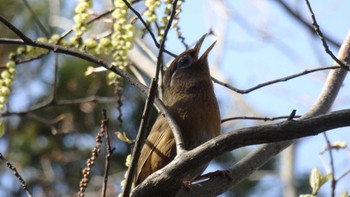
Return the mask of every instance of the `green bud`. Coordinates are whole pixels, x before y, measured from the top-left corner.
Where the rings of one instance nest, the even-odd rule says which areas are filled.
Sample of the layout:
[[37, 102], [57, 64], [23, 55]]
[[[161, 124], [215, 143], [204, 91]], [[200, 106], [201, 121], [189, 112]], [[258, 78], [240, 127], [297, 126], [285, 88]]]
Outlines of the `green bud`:
[[13, 80], [10, 78], [7, 78], [3, 79], [3, 82], [5, 86], [10, 86], [11, 85]]
[[24, 54], [26, 50], [25, 49], [24, 47], [18, 47], [17, 50], [17, 54], [19, 55]]
[[0, 92], [2, 96], [6, 96], [10, 94], [10, 88], [6, 86], [2, 86], [0, 90]]
[[152, 16], [153, 12], [149, 10], [148, 10], [143, 14], [148, 17]]
[[15, 62], [11, 60], [7, 62], [6, 65], [7, 68], [14, 68], [15, 66]]
[[108, 38], [102, 38], [101, 37], [100, 42], [101, 45], [106, 47], [111, 45], [111, 40]]
[[57, 34], [53, 34], [55, 35], [52, 35], [49, 41], [49, 43], [57, 43], [57, 42], [60, 38], [61, 37]]
[[3, 70], [1, 73], [1, 78], [4, 79], [10, 78], [11, 75], [8, 70]]
[[43, 37], [40, 37], [36, 40], [39, 42], [47, 43], [48, 42], [47, 38]]
[[115, 79], [117, 75], [115, 73], [111, 72], [109, 72], [107, 78], [109, 80], [111, 80]]
[[11, 60], [15, 58], [16, 56], [16, 54], [12, 52], [11, 52], [8, 57], [8, 59], [12, 59]]
[[12, 76], [16, 74], [16, 69], [12, 67], [8, 69], [9, 72]]
[[89, 49], [91, 49], [96, 48], [97, 44], [97, 42], [95, 40], [91, 39], [87, 39], [85, 42], [85, 46]]
[[8, 100], [6, 96], [0, 96], [0, 104], [6, 104]]
[[81, 20], [86, 21], [88, 18], [89, 20], [90, 15], [87, 13], [83, 13], [79, 16], [81, 16]]
[[88, 3], [84, 2], [79, 4], [78, 4], [75, 9], [75, 13], [81, 13], [85, 12], [88, 7], [89, 7]]
[[73, 17], [74, 22], [78, 24], [82, 24], [83, 22], [82, 18], [80, 14], [76, 15]]

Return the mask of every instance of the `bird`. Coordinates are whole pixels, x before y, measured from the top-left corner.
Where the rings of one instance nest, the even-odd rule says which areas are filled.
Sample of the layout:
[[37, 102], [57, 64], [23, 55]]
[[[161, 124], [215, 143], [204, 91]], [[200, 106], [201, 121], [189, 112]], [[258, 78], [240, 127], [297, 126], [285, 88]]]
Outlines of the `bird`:
[[[207, 60], [208, 55], [216, 43], [211, 44], [201, 56], [198, 55], [206, 35], [205, 33], [199, 40], [194, 47], [183, 52], [174, 59], [170, 65], [165, 71], [163, 77], [163, 101], [168, 111], [173, 118], [180, 129], [183, 139], [185, 150], [190, 150], [215, 137], [220, 135], [220, 113], [218, 103], [216, 98]], [[170, 127], [165, 117], [159, 115], [154, 123], [142, 148], [134, 179], [135, 187], [143, 181], [152, 173], [162, 168], [172, 161], [176, 155], [176, 143]], [[190, 182], [198, 176], [204, 171], [208, 164], [205, 165], [195, 170], [185, 178], [184, 182]]]

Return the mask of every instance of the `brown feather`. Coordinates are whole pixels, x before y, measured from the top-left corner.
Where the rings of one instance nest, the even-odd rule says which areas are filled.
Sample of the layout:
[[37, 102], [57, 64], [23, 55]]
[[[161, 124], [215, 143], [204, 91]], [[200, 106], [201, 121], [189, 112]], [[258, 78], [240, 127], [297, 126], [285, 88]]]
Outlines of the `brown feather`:
[[[189, 150], [194, 148], [212, 138], [220, 134], [220, 114], [218, 104], [214, 92], [206, 57], [214, 44], [209, 47], [199, 59], [198, 56], [199, 50], [204, 38], [203, 36], [194, 48], [186, 51], [176, 57], [168, 69], [165, 71], [163, 80], [164, 88], [164, 96], [163, 101], [172, 116], [180, 128], [182, 134], [186, 149]], [[154, 172], [162, 168], [173, 160], [176, 155], [176, 147], [174, 138], [171, 130], [166, 120], [163, 116], [159, 116], [153, 126], [142, 150], [138, 164], [136, 175], [134, 181], [136, 186]], [[200, 169], [194, 170], [194, 173], [185, 178], [190, 181], [200, 175], [207, 165]], [[183, 67], [179, 68], [179, 61], [185, 60], [184, 57], [188, 57], [191, 64]]]

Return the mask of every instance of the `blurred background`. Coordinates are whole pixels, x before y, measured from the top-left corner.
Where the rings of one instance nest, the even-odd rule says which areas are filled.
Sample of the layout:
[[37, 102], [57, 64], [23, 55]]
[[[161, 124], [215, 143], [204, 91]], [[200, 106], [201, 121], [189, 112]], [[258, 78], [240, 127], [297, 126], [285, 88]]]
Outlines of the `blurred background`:
[[[118, 139], [112, 132], [119, 131], [124, 132], [131, 138], [135, 138], [142, 112], [145, 98], [136, 88], [121, 80], [119, 90], [110, 85], [107, 79], [108, 72], [96, 72], [86, 75], [88, 68], [95, 65], [82, 60], [64, 55], [55, 55], [51, 53], [39, 59], [16, 65], [17, 72], [7, 107], [7, 111], [16, 113], [0, 117], [6, 124], [5, 134], [0, 138], [0, 152], [14, 165], [26, 181], [34, 196], [71, 196], [79, 191], [79, 182], [82, 176], [81, 172], [95, 145], [95, 137], [100, 128], [102, 109], [107, 109], [110, 120], [109, 130], [112, 136], [112, 146], [116, 148], [112, 156], [108, 191], [110, 196], [114, 196], [121, 191], [120, 183], [124, 178], [126, 157], [132, 146]], [[333, 61], [325, 52], [319, 37], [312, 31], [310, 14], [304, 1], [296, 0], [193, 0], [183, 2], [178, 24], [186, 43], [191, 47], [204, 33], [212, 32], [202, 48], [206, 48], [216, 39], [217, 43], [209, 58], [212, 76], [239, 89], [247, 89], [262, 83], [308, 70], [332, 65]], [[276, 157], [242, 183], [221, 196], [283, 196], [288, 197], [310, 192], [309, 174], [315, 166], [326, 175], [331, 169], [324, 135], [319, 135], [298, 140], [292, 150], [282, 156]], [[294, 108], [299, 116], [305, 113], [316, 99], [330, 70], [325, 70], [302, 76], [288, 81], [267, 86], [246, 94], [239, 94], [219, 85], [215, 84], [215, 90], [220, 106], [222, 118], [247, 116], [254, 117], [267, 117], [288, 116]], [[0, 0], [0, 14], [32, 39], [46, 36], [36, 22], [31, 10], [41, 22], [50, 35], [61, 34], [74, 26], [74, 10], [79, 1], [57, 0], [38, 1], [30, 0], [20, 0], [12, 1]], [[310, 1], [320, 26], [332, 51], [336, 54], [350, 27], [349, 1], [345, 0], [332, 1]], [[155, 67], [154, 57], [158, 52], [149, 34], [145, 34], [141, 23], [138, 20], [135, 24], [135, 39], [134, 48], [128, 54], [133, 66], [125, 70], [143, 79], [147, 85]], [[3, 162], [0, 168], [0, 196], [26, 196], [19, 182]], [[258, 146], [250, 146], [233, 151], [220, 156], [212, 162], [207, 171], [213, 171], [227, 168]], [[102, 152], [95, 163], [86, 195], [95, 196], [101, 193], [105, 155], [105, 151], [102, 147]], [[350, 169], [349, 147], [333, 152], [334, 156], [335, 177], [337, 178]], [[84, 37], [96, 37], [106, 34], [111, 28], [111, 18], [109, 14], [92, 24]], [[244, 119], [238, 119], [222, 123], [222, 132], [228, 132], [238, 128], [266, 124], [272, 122]], [[350, 81], [347, 78], [331, 110], [346, 109], [350, 107], [348, 85]], [[166, 49], [176, 54], [185, 50], [185, 46], [178, 37], [175, 29], [171, 29], [166, 44]], [[327, 132], [330, 142], [350, 142], [349, 127]], [[92, 13], [97, 16], [113, 8], [112, 1], [108, 0], [93, 1]], [[0, 69], [4, 68], [9, 53], [17, 50], [17, 45], [1, 45], [0, 46]], [[52, 105], [33, 111], [29, 111], [38, 104], [49, 99], [54, 93], [57, 100], [69, 101], [70, 104]], [[336, 196], [349, 190], [350, 175], [347, 175], [336, 186]], [[294, 176], [294, 193], [288, 193], [285, 189], [286, 171], [294, 172], [287, 175]], [[0, 38], [18, 38], [5, 26], [0, 23]], [[320, 191], [318, 196], [330, 196], [331, 186], [328, 182]], [[133, 6], [141, 13], [145, 8], [145, 1], [134, 1]], [[90, 98], [97, 95], [98, 99], [90, 102], [73, 102], [72, 99]], [[165, 6], [161, 5], [155, 12], [161, 17]], [[110, 56], [104, 55], [100, 57], [110, 62], [114, 61]], [[172, 57], [165, 55], [166, 62], [170, 62]], [[152, 119], [158, 114], [154, 109]], [[130, 12], [130, 18], [136, 16]]]

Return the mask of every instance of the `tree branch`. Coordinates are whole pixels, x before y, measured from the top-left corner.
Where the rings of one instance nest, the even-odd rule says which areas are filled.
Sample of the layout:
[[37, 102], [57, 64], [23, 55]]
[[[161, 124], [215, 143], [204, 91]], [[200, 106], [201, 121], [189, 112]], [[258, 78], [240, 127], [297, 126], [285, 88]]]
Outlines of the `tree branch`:
[[91, 96], [89, 97], [81, 98], [65, 100], [53, 100], [52, 98], [48, 98], [48, 99], [36, 105], [29, 109], [21, 111], [7, 111], [3, 113], [0, 114], [0, 117], [4, 117], [8, 116], [17, 115], [19, 116], [34, 112], [40, 110], [49, 106], [53, 106], [72, 105], [84, 103], [91, 102], [107, 103], [116, 102], [116, 98], [114, 97], [105, 97], [95, 96]]
[[315, 31], [319, 36], [325, 50], [328, 55], [338, 64], [343, 68], [349, 71], [349, 65], [347, 65], [342, 62], [338, 59], [337, 58], [329, 48], [326, 40], [325, 39], [323, 34], [316, 20], [316, 18], [310, 3], [308, 0], [305, 0], [306, 3], [310, 13], [312, 20], [312, 26], [313, 26]]
[[[297, 13], [293, 10], [282, 0], [280, 0], [274, 1], [279, 4], [286, 12], [288, 14], [291, 16], [307, 29], [315, 36], [317, 36], [316, 32], [314, 31], [314, 27], [308, 23], [305, 19], [301, 18], [303, 17]], [[328, 35], [324, 35], [323, 37], [331, 44], [336, 47], [339, 48], [340, 46], [340, 44], [336, 41], [329, 37], [331, 36]]]
[[37, 14], [36, 14], [27, 0], [22, 0], [23, 3], [30, 13], [33, 19], [39, 28], [46, 37], [49, 37], [50, 35], [49, 31], [46, 28], [41, 22], [37, 16]]
[[[142, 184], [135, 188], [133, 196], [163, 196], [167, 194], [182, 196], [215, 196], [228, 189], [229, 183], [240, 181], [234, 173], [232, 181], [222, 176], [215, 177], [211, 179], [211, 183], [208, 181], [196, 184], [191, 186], [190, 192], [184, 188], [177, 194], [178, 190], [181, 189], [183, 178], [192, 170], [208, 162], [219, 155], [224, 153], [244, 146], [285, 141], [319, 134], [328, 130], [348, 126], [350, 126], [350, 109], [333, 112], [328, 114], [306, 119], [294, 121], [286, 121], [279, 123], [238, 129], [219, 136], [190, 151], [186, 152], [179, 156], [164, 168], [149, 176]], [[214, 181], [220, 181], [220, 187], [227, 187], [224, 189], [215, 190], [211, 184]]]
[[[248, 116], [239, 116], [235, 117], [225, 118], [221, 120], [221, 123], [223, 123], [234, 120], [238, 120], [242, 119], [247, 120], [257, 120], [266, 121], [264, 122], [269, 121], [273, 121], [281, 119], [287, 119], [291, 116], [289, 114], [288, 116], [284, 116], [270, 117], [264, 117]], [[300, 115], [296, 115], [292, 118], [299, 118], [301, 117]]]
[[27, 184], [19, 173], [15, 166], [10, 163], [2, 154], [1, 152], [0, 154], [0, 160], [5, 163], [6, 163], [7, 167], [13, 172], [15, 177], [18, 179], [22, 186], [22, 187], [28, 196], [28, 197], [32, 197], [32, 195], [28, 188], [28, 185]]
[[213, 77], [212, 78], [213, 82], [223, 86], [238, 93], [243, 94], [247, 94], [258, 89], [277, 83], [281, 82], [285, 82], [292, 79], [297, 78], [304, 75], [315, 72], [325, 70], [333, 69], [337, 69], [342, 68], [339, 66], [329, 66], [325, 67], [317, 68], [309, 70], [304, 70], [303, 72], [297, 73], [292, 75], [277, 79], [269, 81], [262, 83], [250, 88], [243, 90], [244, 89], [239, 89], [229, 84], [222, 82], [217, 79]]
[[[127, 6], [137, 17], [141, 22], [149, 33], [156, 47], [160, 49], [161, 47], [161, 45], [157, 42], [157, 38], [156, 37], [151, 29], [143, 19], [140, 13], [135, 10], [128, 1], [124, 0], [123, 1]], [[173, 57], [176, 57], [177, 55], [165, 49], [163, 49], [165, 52]]]

